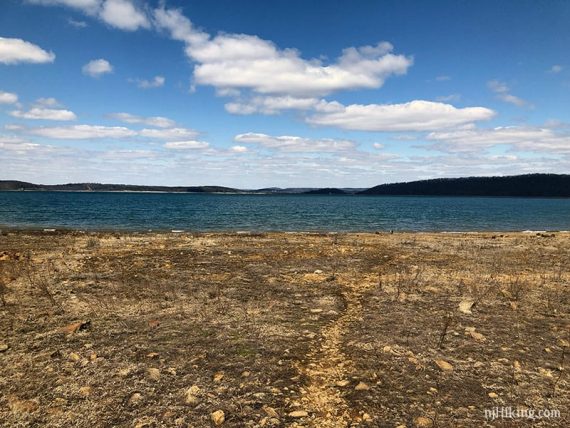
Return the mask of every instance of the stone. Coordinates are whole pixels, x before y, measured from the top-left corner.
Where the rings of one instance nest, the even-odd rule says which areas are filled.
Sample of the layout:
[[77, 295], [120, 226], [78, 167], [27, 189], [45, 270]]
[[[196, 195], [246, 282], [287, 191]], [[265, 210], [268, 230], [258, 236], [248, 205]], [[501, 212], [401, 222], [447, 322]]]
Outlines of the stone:
[[221, 426], [225, 421], [225, 414], [222, 410], [218, 410], [212, 413], [211, 414], [211, 419], [215, 426]]
[[129, 398], [128, 403], [131, 405], [136, 405], [142, 401], [142, 394], [138, 393], [139, 392], [134, 392]]
[[498, 394], [494, 392], [492, 392], [488, 393], [488, 395], [489, 397], [494, 399], [498, 398]]
[[216, 372], [213, 377], [213, 381], [217, 383], [222, 382], [220, 381], [224, 378], [224, 374], [225, 375], [223, 371], [218, 371], [220, 372]]
[[458, 308], [460, 312], [467, 314], [472, 314], [471, 310], [474, 304], [475, 303], [473, 299], [465, 299], [460, 302], [460, 303]]
[[290, 414], [288, 415], [293, 418], [303, 418], [308, 416], [308, 412], [300, 410], [299, 410], [288, 413]]
[[0, 352], [5, 352], [9, 349], [9, 345], [8, 345], [4, 343], [0, 343]]
[[84, 386], [79, 389], [80, 396], [87, 397], [91, 395], [92, 389], [90, 386]]
[[435, 362], [437, 365], [442, 371], [449, 372], [453, 371], [453, 366], [448, 362], [444, 360], [435, 360]]
[[351, 382], [348, 380], [341, 380], [336, 382], [336, 385], [340, 387], [344, 387], [348, 386]]
[[356, 391], [360, 391], [369, 390], [370, 388], [367, 384], [363, 382], [359, 382], [356, 386], [355, 389]]

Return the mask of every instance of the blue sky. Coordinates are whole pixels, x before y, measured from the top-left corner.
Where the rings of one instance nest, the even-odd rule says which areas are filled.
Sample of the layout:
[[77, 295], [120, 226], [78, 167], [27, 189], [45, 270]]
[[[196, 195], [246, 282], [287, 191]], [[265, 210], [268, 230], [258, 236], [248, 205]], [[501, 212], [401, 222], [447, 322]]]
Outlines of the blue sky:
[[570, 2], [499, 1], [290, 1], [18, 0], [5, 0], [0, 7], [0, 179], [17, 179], [42, 183], [85, 182], [185, 185], [217, 184], [244, 188], [306, 186], [366, 187], [387, 182], [447, 176], [502, 175], [534, 172], [569, 173], [570, 162]]

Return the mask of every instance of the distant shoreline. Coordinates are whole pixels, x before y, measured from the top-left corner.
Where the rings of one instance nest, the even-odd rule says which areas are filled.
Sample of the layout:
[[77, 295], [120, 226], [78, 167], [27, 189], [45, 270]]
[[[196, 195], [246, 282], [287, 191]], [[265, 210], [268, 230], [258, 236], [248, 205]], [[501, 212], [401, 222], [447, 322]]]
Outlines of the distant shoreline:
[[335, 188], [289, 187], [285, 188], [273, 187], [267, 187], [255, 189], [242, 189], [231, 187], [212, 185], [188, 186], [168, 186], [86, 183], [73, 183], [50, 185], [45, 185], [13, 180], [0, 180], [0, 191], [35, 191], [102, 192], [173, 193], [239, 194], [265, 194], [269, 195], [282, 194], [337, 195], [380, 195], [403, 196], [462, 196], [467, 197], [478, 196], [501, 197], [549, 197], [570, 198], [570, 174], [547, 174], [537, 173], [532, 174], [505, 176], [489, 176], [430, 179], [415, 181], [383, 184], [369, 188]]

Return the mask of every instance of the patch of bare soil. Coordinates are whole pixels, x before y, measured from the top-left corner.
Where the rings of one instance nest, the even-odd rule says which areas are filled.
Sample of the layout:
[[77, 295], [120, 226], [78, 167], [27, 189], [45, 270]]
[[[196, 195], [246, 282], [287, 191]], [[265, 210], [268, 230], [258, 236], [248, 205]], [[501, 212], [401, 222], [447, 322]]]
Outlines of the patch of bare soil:
[[[568, 343], [569, 339], [570, 234], [290, 234], [138, 234], [22, 231], [0, 234], [0, 426], [95, 427], [344, 427], [569, 426]], [[549, 411], [551, 418], [500, 418], [484, 411], [510, 407], [514, 411]]]

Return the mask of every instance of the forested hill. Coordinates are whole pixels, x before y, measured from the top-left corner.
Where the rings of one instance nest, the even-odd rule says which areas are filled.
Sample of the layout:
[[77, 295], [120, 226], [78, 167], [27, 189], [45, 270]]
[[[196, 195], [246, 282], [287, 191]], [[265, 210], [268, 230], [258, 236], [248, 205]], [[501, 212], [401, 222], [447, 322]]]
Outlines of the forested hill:
[[0, 181], [0, 190], [33, 190], [56, 191], [110, 191], [157, 192], [182, 192], [205, 193], [241, 193], [242, 191], [226, 187], [218, 186], [178, 186], [174, 187], [168, 186], [155, 186], [135, 185], [113, 184], [89, 183], [76, 183], [53, 185], [34, 184], [20, 181], [7, 180], [5, 181]]
[[432, 179], [402, 183], [385, 184], [374, 187], [359, 193], [365, 195], [406, 195], [453, 196], [510, 196], [533, 197], [570, 197], [570, 175], [544, 174], [530, 174], [526, 175], [495, 177], [477, 177]]

